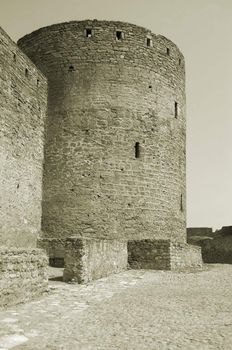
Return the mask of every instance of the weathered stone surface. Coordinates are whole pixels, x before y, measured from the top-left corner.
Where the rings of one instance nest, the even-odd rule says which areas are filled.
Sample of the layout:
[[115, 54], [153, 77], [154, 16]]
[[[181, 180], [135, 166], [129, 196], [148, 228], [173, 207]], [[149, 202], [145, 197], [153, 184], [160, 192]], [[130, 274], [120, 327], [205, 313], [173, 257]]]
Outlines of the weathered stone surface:
[[47, 290], [47, 271], [48, 263], [46, 255], [40, 249], [34, 249], [8, 248], [4, 247], [0, 249], [0, 307], [27, 301], [39, 295]]
[[66, 281], [74, 281], [80, 283], [85, 283], [111, 274], [120, 272], [127, 269], [127, 242], [119, 240], [111, 240], [72, 238], [67, 238], [65, 244], [65, 266], [63, 279]]
[[202, 262], [201, 251], [200, 247], [192, 246], [185, 243], [173, 242], [170, 240], [153, 240], [147, 239], [145, 240], [134, 240], [128, 242], [128, 261], [131, 268], [140, 269], [154, 269], [171, 270], [191, 268], [202, 268]]
[[[56, 265], [65, 259], [64, 281], [73, 280], [82, 283], [125, 269], [127, 265], [127, 240], [156, 239], [156, 245], [150, 244], [143, 259], [149, 267], [169, 269], [181, 263], [177, 251], [181, 249], [181, 255], [185, 264], [187, 251], [184, 244], [186, 240], [185, 177], [185, 71], [183, 56], [175, 44], [163, 36], [153, 34], [149, 30], [128, 23], [107, 21], [88, 20], [59, 24], [40, 29], [18, 41], [19, 48], [0, 30], [0, 82], [1, 86], [0, 105], [0, 160], [3, 165], [0, 182], [4, 194], [0, 199], [1, 212], [0, 245], [33, 247], [41, 227], [41, 201], [43, 149], [45, 143], [43, 182], [42, 218], [43, 239], [37, 244], [45, 249], [52, 265]], [[44, 125], [47, 91], [46, 79], [38, 69], [48, 78], [48, 112], [44, 141]], [[23, 267], [30, 270], [30, 251]], [[18, 49], [23, 50], [36, 66]], [[171, 242], [178, 243], [174, 247]]]
[[171, 269], [170, 258], [170, 240], [154, 240], [146, 239], [144, 240], [132, 240], [128, 242], [128, 261], [131, 268], [140, 269], [144, 269], [169, 270]]
[[35, 247], [38, 234], [41, 228], [42, 175], [43, 163], [44, 129], [47, 95], [47, 83], [46, 79], [25, 54], [24, 55], [0, 27], [0, 165], [0, 270], [0, 306], [22, 302], [40, 294], [46, 289], [47, 283], [46, 269], [47, 263], [47, 258], [41, 250], [28, 248]]
[[[42, 28], [19, 40], [18, 45], [45, 74], [49, 82], [47, 131], [46, 135], [42, 224], [45, 237], [62, 238], [78, 234], [83, 237], [137, 239], [145, 238], [170, 239], [184, 242], [186, 238], [185, 221], [186, 214], [185, 207], [185, 72], [183, 56], [174, 43], [162, 36], [153, 34], [149, 30], [127, 23], [95, 20], [64, 23]], [[123, 40], [116, 40], [116, 31], [122, 31]], [[135, 144], [139, 142], [139, 158], [135, 157]], [[92, 29], [92, 37], [86, 37], [86, 28]], [[152, 40], [147, 47], [147, 36]]]
[[202, 261], [201, 248], [199, 247], [183, 243], [175, 242], [171, 242], [170, 247], [170, 252], [171, 270], [182, 269], [189, 269], [202, 268]]
[[0, 27], [0, 165], [0, 189], [1, 193], [0, 198], [0, 246], [29, 247], [35, 247], [36, 241], [41, 224], [42, 175], [43, 152], [44, 138], [44, 123], [46, 111], [47, 89], [46, 79], [25, 54], [24, 55]]

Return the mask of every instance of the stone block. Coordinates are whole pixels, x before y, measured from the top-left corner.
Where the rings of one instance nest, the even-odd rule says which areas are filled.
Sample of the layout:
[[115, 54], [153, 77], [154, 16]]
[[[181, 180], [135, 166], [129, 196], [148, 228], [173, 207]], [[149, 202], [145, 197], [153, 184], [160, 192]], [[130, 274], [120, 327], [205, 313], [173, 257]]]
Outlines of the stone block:
[[63, 279], [65, 282], [72, 281], [79, 283], [85, 283], [111, 274], [120, 272], [127, 269], [127, 242], [122, 240], [85, 239], [73, 237], [66, 239], [65, 248], [65, 266]]

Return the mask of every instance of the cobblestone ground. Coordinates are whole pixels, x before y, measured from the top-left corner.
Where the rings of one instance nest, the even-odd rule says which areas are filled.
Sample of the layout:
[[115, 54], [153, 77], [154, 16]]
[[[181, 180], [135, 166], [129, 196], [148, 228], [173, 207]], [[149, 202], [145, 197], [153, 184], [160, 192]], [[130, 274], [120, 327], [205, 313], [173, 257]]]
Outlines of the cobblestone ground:
[[24, 305], [19, 305], [0, 312], [0, 349], [47, 349], [51, 350], [62, 349], [101, 349], [134, 349], [138, 350], [149, 349], [199, 349], [232, 349], [232, 265], [207, 265], [204, 271], [195, 273], [180, 273], [156, 271], [128, 271], [99, 280], [87, 285], [66, 284], [56, 281], [50, 283], [50, 292], [47, 296]]

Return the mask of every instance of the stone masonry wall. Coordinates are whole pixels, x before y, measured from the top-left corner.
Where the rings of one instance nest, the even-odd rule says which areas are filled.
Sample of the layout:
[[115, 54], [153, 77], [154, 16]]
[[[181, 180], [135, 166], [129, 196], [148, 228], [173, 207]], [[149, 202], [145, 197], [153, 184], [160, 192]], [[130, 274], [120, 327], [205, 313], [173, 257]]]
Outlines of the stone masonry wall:
[[0, 307], [27, 301], [34, 297], [36, 297], [47, 290], [47, 265], [48, 263], [46, 255], [39, 249], [30, 249], [24, 250], [20, 248], [18, 249], [0, 248]]
[[0, 246], [5, 246], [26, 247], [35, 246], [38, 233], [41, 227], [42, 172], [44, 135], [44, 122], [46, 110], [47, 90], [46, 78], [39, 71], [26, 55], [21, 52], [17, 46], [0, 27], [0, 171]]
[[171, 267], [170, 262], [170, 240], [151, 240], [140, 240], [128, 241], [128, 262], [131, 268], [138, 269], [145, 269], [166, 270], [170, 270]]
[[202, 260], [201, 249], [200, 247], [182, 243], [171, 243], [170, 247], [171, 267], [172, 270], [181, 269], [193, 268], [193, 269], [202, 267]]
[[[185, 72], [183, 56], [175, 44], [162, 36], [153, 34], [148, 30], [129, 23], [101, 21], [94, 20], [57, 24], [36, 31], [19, 40], [18, 45], [44, 73], [49, 80], [48, 115], [46, 130], [45, 161], [42, 224], [45, 238], [62, 238], [74, 235], [85, 237], [109, 239], [116, 238], [133, 239], [142, 238], [171, 239], [182, 242], [186, 239], [185, 221], [186, 217], [185, 202]], [[136, 142], [140, 154], [135, 155]], [[121, 31], [121, 39], [115, 38]], [[88, 37], [89, 30], [92, 30], [92, 35]]]
[[66, 255], [65, 256], [65, 266], [63, 279], [67, 282], [72, 280], [79, 283], [86, 283], [92, 280], [107, 276], [113, 273], [117, 273], [127, 269], [127, 242], [118, 240], [103, 240], [93, 239], [71, 238], [67, 238], [65, 248]]
[[131, 268], [138, 269], [154, 269], [171, 270], [192, 269], [201, 268], [202, 266], [201, 248], [199, 247], [189, 245], [185, 243], [175, 242], [170, 241], [172, 240], [148, 240], [134, 240], [128, 242], [128, 261]]

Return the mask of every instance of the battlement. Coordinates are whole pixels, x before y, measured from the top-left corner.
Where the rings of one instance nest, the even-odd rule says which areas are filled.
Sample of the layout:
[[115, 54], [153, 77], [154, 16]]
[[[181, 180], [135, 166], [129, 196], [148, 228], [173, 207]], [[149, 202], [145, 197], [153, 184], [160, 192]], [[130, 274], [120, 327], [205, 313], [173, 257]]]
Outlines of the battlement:
[[[74, 21], [56, 24], [41, 28], [25, 36], [18, 41], [19, 46], [23, 46], [25, 42], [28, 42], [34, 40], [35, 36], [37, 37], [56, 34], [57, 32], [64, 33], [71, 30], [73, 34], [73, 43], [77, 40], [89, 47], [97, 47], [101, 48], [103, 52], [107, 50], [106, 44], [114, 46], [119, 52], [127, 48], [133, 51], [133, 48], [137, 50], [137, 55], [143, 54], [151, 56], [155, 54], [159, 55], [164, 59], [174, 60], [179, 69], [184, 69], [184, 56], [176, 45], [169, 39], [161, 35], [157, 35], [153, 33], [148, 29], [129, 23], [117, 21], [91, 20], [84, 20], [82, 21]], [[144, 52], [140, 51], [144, 48]]]

